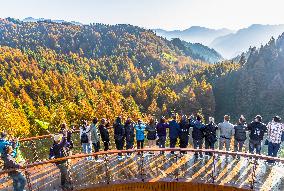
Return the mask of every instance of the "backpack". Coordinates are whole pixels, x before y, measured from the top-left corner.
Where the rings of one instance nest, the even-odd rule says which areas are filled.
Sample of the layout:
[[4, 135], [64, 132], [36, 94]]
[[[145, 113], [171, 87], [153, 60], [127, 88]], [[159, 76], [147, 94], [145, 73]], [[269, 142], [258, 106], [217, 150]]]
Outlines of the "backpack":
[[81, 137], [81, 143], [89, 143], [89, 138], [86, 131], [83, 131]]

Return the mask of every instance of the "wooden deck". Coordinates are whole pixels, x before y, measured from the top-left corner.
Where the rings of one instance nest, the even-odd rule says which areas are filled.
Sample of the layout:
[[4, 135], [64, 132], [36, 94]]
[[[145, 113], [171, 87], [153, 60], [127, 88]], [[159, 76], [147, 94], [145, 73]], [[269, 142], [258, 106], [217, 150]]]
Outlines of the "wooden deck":
[[[109, 155], [107, 159], [100, 163], [93, 161], [87, 161], [84, 159], [72, 159], [71, 164], [71, 171], [74, 188], [78, 190], [93, 188], [93, 190], [102, 190], [108, 183], [112, 185], [125, 185], [125, 183], [134, 183], [149, 182], [153, 183], [162, 182], [182, 182], [201, 183], [212, 183], [214, 178], [214, 184], [222, 186], [231, 186], [239, 188], [249, 189], [251, 184], [253, 169], [253, 161], [247, 158], [242, 157], [239, 159], [229, 156], [228, 158], [223, 157], [217, 158], [213, 161], [213, 157], [201, 159], [195, 159], [193, 155], [189, 154], [179, 157], [169, 154], [159, 156], [158, 151], [155, 156], [144, 155], [144, 158], [134, 153], [130, 158], [125, 158], [121, 161], [117, 160], [116, 154]], [[284, 191], [284, 167], [281, 163], [270, 167], [263, 161], [259, 161], [256, 170], [255, 168], [256, 181], [254, 186], [254, 190], [269, 191]], [[39, 191], [61, 190], [59, 186], [60, 182], [60, 176], [59, 171], [54, 164], [46, 164], [27, 169], [31, 174], [30, 178], [32, 186], [32, 190]], [[12, 190], [12, 181], [6, 175], [2, 175], [0, 181], [0, 190], [7, 191]], [[216, 190], [224, 190], [213, 187]]]

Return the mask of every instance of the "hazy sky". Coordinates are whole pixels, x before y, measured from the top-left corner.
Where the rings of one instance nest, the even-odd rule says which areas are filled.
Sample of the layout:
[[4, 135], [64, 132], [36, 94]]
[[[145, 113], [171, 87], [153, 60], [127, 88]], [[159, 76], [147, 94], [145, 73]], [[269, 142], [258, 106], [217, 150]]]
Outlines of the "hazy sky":
[[125, 23], [141, 26], [148, 28], [179, 29], [184, 29], [195, 25], [213, 28], [221, 28], [225, 27], [235, 29], [246, 27], [252, 24], [284, 24], [284, 0], [0, 0], [0, 18], [12, 17], [22, 19], [28, 17], [58, 19], [63, 19], [69, 21], [78, 21], [87, 24], [97, 22], [110, 24]]

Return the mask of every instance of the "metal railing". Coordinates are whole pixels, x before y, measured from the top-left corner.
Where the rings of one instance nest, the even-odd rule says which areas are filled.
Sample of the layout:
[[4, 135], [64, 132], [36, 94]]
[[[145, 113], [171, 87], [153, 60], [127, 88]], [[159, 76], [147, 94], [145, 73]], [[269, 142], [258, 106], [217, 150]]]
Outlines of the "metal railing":
[[[203, 149], [157, 148], [155, 149], [110, 150], [89, 154], [78, 154], [58, 159], [40, 161], [25, 165], [22, 169], [28, 181], [28, 190], [60, 190], [59, 185], [60, 174], [54, 163], [67, 160], [71, 161], [70, 173], [72, 177], [72, 184], [75, 189], [91, 188], [97, 186], [120, 183], [131, 182], [151, 182], [166, 181], [189, 182], [194, 181], [222, 185], [227, 185], [254, 190], [280, 190], [284, 188], [283, 182], [284, 174], [283, 168], [284, 159], [253, 154]], [[208, 152], [213, 154], [206, 159], [196, 159], [193, 154], [197, 152]], [[7, 173], [14, 170], [10, 170], [0, 171], [1, 181], [2, 185], [8, 182]], [[119, 153], [126, 154], [132, 153], [133, 155], [120, 161], [116, 157]], [[103, 161], [97, 164], [95, 160], [90, 161], [84, 160], [88, 157], [94, 157], [99, 156]], [[279, 186], [272, 182], [270, 187], [266, 185], [268, 179], [272, 179], [277, 176]], [[265, 160], [272, 160], [276, 162], [269, 170], [267, 167]], [[145, 155], [150, 151], [158, 155]], [[160, 151], [165, 151], [167, 155], [158, 154]], [[180, 156], [180, 152], [187, 152], [188, 154]], [[276, 176], [271, 174], [273, 170], [277, 173]], [[168, 152], [175, 151], [173, 155]], [[137, 153], [144, 153], [140, 155]]]

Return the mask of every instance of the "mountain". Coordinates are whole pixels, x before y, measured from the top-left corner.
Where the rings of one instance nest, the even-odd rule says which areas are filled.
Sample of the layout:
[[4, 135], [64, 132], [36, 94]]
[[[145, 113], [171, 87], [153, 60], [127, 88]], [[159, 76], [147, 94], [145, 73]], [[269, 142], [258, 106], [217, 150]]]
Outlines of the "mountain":
[[273, 36], [275, 38], [276, 38], [281, 34], [284, 32], [284, 25], [266, 25], [254, 24], [247, 28], [241, 29], [234, 33], [229, 34], [216, 38], [209, 46], [213, 48], [220, 53], [223, 57], [228, 58], [232, 58], [245, 51], [250, 47], [254, 46], [259, 47], [263, 44], [267, 43], [269, 39]]
[[236, 71], [219, 78], [213, 86], [213, 88], [216, 104], [216, 115], [218, 119], [221, 119], [223, 114], [230, 114], [236, 119], [243, 113], [250, 121], [256, 114], [261, 114], [266, 122], [271, 119], [274, 115], [283, 115], [284, 111], [283, 104], [284, 106], [284, 32], [276, 41], [273, 37], [266, 45], [260, 47], [259, 49], [254, 48], [250, 48], [247, 60], [240, 69]]
[[175, 38], [170, 41], [181, 50], [186, 55], [196, 60], [200, 60], [211, 63], [216, 63], [222, 61], [223, 59], [221, 55], [213, 49], [208, 48], [208, 47], [203, 45], [199, 43], [191, 43], [184, 41], [179, 40], [181, 39]]
[[179, 38], [185, 41], [193, 43], [200, 43], [207, 46], [211, 44], [213, 40], [215, 40], [217, 37], [224, 36], [233, 32], [234, 31], [225, 28], [216, 30], [198, 26], [193, 26], [185, 30], [179, 30], [169, 31], [161, 29], [154, 29], [157, 35], [162, 36], [169, 39], [174, 38]]

